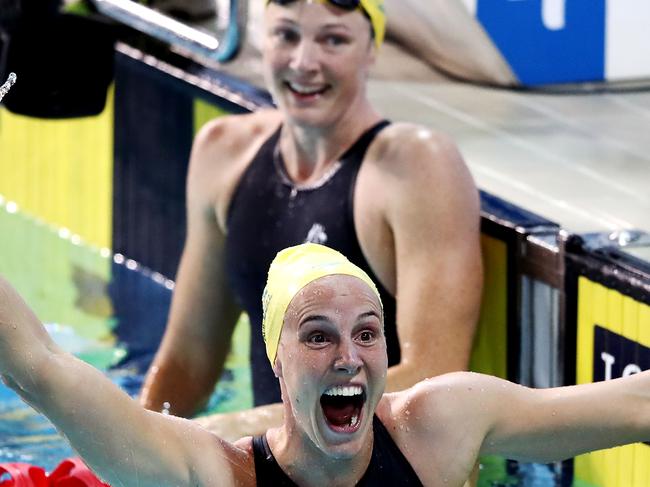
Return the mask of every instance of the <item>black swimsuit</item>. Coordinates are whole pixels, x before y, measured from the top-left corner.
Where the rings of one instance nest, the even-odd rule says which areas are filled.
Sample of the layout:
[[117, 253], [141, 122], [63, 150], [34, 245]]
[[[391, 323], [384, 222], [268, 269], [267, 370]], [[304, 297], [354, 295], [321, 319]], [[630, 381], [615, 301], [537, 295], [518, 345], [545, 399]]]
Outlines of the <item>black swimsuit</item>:
[[262, 313], [261, 299], [269, 266], [278, 251], [307, 241], [324, 244], [343, 253], [349, 260], [367, 272], [377, 285], [384, 307], [388, 360], [389, 366], [400, 362], [400, 353], [395, 324], [395, 300], [381, 284], [372, 271], [362, 252], [356, 234], [353, 216], [353, 201], [356, 178], [368, 147], [377, 134], [389, 123], [384, 120], [364, 133], [340, 159], [341, 165], [332, 173], [326, 175], [321, 183], [308, 188], [296, 187], [288, 177], [278, 147], [280, 129], [265, 142], [245, 172], [235, 192], [229, 208], [227, 221], [228, 235], [225, 248], [226, 269], [231, 287], [240, 305], [249, 315], [251, 326], [250, 358], [255, 406], [281, 401], [279, 386], [268, 361], [261, 331]]
[[[365, 473], [356, 486], [419, 486], [423, 485], [410, 464], [399, 449], [385, 427], [375, 415], [373, 421], [373, 430], [374, 436], [371, 460]], [[265, 435], [253, 437], [253, 448], [256, 477], [256, 486], [261, 487], [296, 487], [296, 485], [280, 467], [270, 449]]]

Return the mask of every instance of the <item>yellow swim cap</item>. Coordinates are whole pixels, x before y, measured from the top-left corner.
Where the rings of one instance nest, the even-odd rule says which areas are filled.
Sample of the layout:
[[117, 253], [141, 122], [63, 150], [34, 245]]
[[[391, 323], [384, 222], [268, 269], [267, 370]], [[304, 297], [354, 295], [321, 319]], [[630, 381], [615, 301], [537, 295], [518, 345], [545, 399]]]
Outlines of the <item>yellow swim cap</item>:
[[382, 44], [385, 36], [386, 26], [386, 17], [384, 7], [384, 0], [360, 0], [360, 3], [363, 9], [368, 16], [372, 25], [374, 34], [375, 43], [378, 49]]
[[[372, 26], [376, 45], [378, 49], [383, 42], [385, 36], [386, 26], [386, 17], [384, 7], [384, 0], [316, 0], [322, 3], [328, 2], [342, 9], [351, 10], [360, 7], [368, 17]], [[267, 5], [272, 2], [282, 5], [288, 4], [296, 0], [266, 0]]]
[[376, 294], [381, 304], [380, 295], [374, 283], [364, 271], [350, 262], [344, 255], [326, 246], [310, 243], [306, 243], [285, 249], [277, 254], [269, 269], [267, 281], [262, 300], [263, 310], [262, 331], [266, 346], [267, 355], [272, 365], [275, 361], [286, 311], [293, 297], [304, 287], [311, 282], [325, 276], [341, 274], [353, 276], [363, 280]]

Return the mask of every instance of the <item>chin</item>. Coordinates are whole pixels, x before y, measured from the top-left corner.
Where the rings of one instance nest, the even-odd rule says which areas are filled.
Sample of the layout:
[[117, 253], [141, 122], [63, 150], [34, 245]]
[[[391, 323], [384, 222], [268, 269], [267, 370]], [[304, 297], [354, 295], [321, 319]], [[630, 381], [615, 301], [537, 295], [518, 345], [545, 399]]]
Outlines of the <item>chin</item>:
[[350, 441], [344, 444], [336, 445], [327, 445], [327, 449], [325, 451], [331, 458], [339, 460], [348, 460], [354, 458], [360, 454], [361, 454], [364, 449], [365, 442], [360, 439], [356, 441]]
[[331, 458], [340, 460], [351, 459], [363, 452], [365, 447], [367, 447], [371, 437], [369, 433], [372, 428], [372, 415], [369, 421], [364, 419], [358, 430], [353, 433], [342, 433], [334, 431], [328, 426], [323, 417], [319, 418], [319, 429], [320, 435], [319, 448]]
[[324, 128], [332, 125], [334, 121], [331, 116], [331, 112], [327, 112], [324, 110], [309, 110], [290, 108], [286, 108], [284, 112], [289, 120], [296, 125], [313, 128]]

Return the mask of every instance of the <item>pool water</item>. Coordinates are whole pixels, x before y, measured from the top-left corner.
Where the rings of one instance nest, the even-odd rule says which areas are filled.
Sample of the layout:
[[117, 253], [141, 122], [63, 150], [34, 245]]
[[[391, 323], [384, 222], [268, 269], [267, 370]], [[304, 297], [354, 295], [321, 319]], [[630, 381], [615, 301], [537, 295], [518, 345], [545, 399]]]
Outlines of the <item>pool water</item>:
[[[64, 229], [53, 227], [21, 213], [15, 205], [0, 199], [0, 271], [19, 291], [41, 319], [56, 342], [68, 351], [105, 372], [107, 376], [129, 394], [135, 396], [140, 390], [144, 375], [154, 355], [163, 333], [174, 282], [119, 255], [113, 255], [106, 249], [98, 249], [84, 244], [79, 237]], [[0, 462], [24, 462], [39, 465], [50, 471], [63, 459], [74, 454], [66, 440], [58, 433], [48, 420], [25, 404], [13, 391], [0, 384]], [[211, 397], [206, 412], [231, 411], [252, 406], [251, 380], [248, 365], [248, 325], [242, 318], [235, 332], [232, 352], [228, 358], [222, 378]]]
[[[173, 289], [173, 282], [125, 257], [85, 245], [79, 237], [64, 229], [56, 228], [21, 213], [16, 206], [0, 199], [0, 271], [19, 291], [33, 308], [57, 343], [70, 352], [105, 372], [110, 379], [133, 397], [137, 394], [162, 336]], [[47, 419], [22, 402], [14, 392], [0, 384], [0, 462], [23, 462], [42, 466], [49, 472], [64, 458], [75, 455], [66, 440], [56, 430]], [[244, 316], [238, 325], [233, 338], [233, 346], [222, 377], [209, 402], [206, 412], [232, 411], [252, 407], [251, 379], [248, 364], [249, 328]], [[508, 486], [543, 487], [562, 485], [552, 467], [541, 465], [518, 465], [494, 458], [487, 458], [482, 461], [478, 485], [482, 487], [503, 487]]]

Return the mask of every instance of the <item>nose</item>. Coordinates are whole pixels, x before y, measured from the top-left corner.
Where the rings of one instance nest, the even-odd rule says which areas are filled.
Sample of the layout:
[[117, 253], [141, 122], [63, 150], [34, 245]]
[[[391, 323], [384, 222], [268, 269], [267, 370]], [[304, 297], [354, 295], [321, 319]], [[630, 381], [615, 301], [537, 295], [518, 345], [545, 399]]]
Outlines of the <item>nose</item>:
[[351, 340], [344, 340], [340, 342], [338, 349], [338, 357], [334, 363], [334, 367], [337, 372], [342, 372], [354, 376], [360, 371], [362, 364], [357, 348]]
[[316, 70], [318, 65], [318, 46], [313, 42], [303, 39], [296, 47], [293, 53], [290, 66], [294, 71], [301, 72], [311, 72]]

